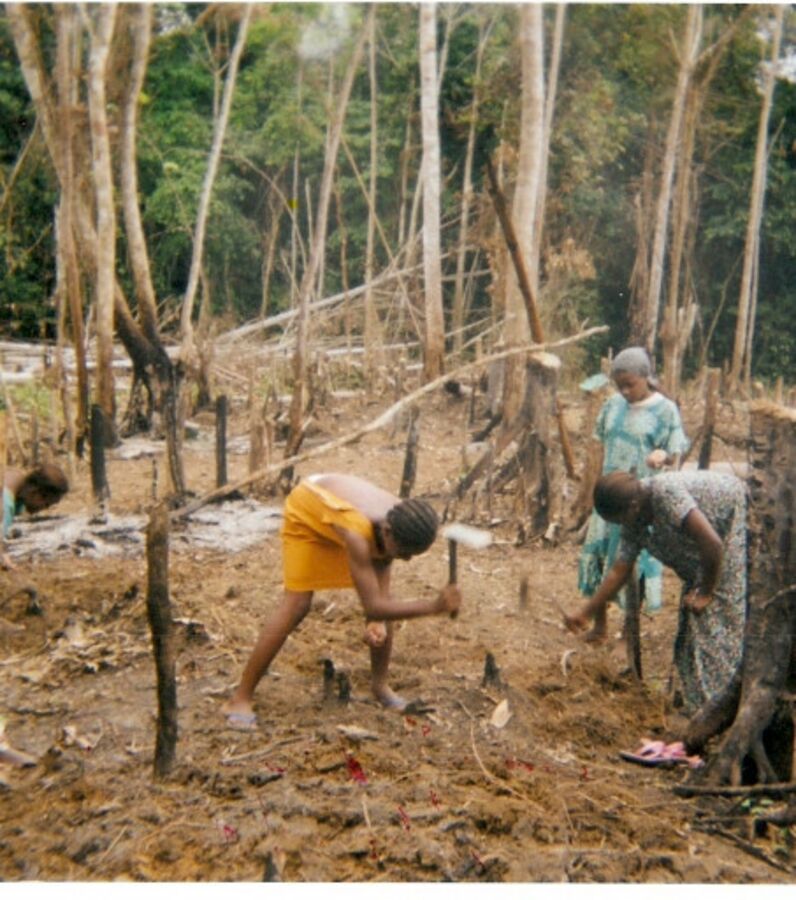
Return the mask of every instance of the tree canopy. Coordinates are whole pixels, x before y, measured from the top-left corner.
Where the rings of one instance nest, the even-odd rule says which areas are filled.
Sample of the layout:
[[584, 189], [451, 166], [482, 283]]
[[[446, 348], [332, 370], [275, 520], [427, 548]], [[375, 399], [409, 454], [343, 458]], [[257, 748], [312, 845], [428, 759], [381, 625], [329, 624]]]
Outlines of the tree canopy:
[[[550, 145], [544, 240], [541, 250], [540, 303], [552, 333], [566, 333], [584, 321], [611, 325], [610, 335], [590, 342], [591, 365], [606, 348], [626, 342], [633, 267], [639, 240], [637, 214], [646, 179], [659, 173], [678, 71], [677, 42], [689, 7], [674, 5], [571, 4], [567, 8]], [[291, 308], [307, 261], [333, 103], [367, 13], [366, 4], [256, 4], [240, 66], [208, 221], [202, 277], [211, 312], [232, 324]], [[139, 113], [138, 154], [140, 202], [154, 285], [164, 322], [176, 321], [191, 259], [194, 224], [227, 65], [238, 25], [236, 5], [156, 4], [155, 27]], [[767, 60], [769, 7], [706, 6], [703, 43], [708, 48], [733, 26], [706, 86], [694, 142], [689, 279], [698, 310], [685, 368], [723, 364], [732, 347], [760, 108], [761, 68]], [[486, 258], [495, 226], [479, 161], [500, 144], [504, 189], [511, 194], [521, 116], [517, 4], [442, 4], [438, 11], [439, 121], [441, 144], [441, 232], [444, 278], [453, 274], [473, 92], [478, 92], [474, 186], [477, 198], [467, 232], [466, 269], [473, 270], [467, 316], [481, 319], [494, 303]], [[46, 323], [52, 323], [56, 265], [54, 211], [59, 188], [17, 60], [6, 14], [0, 15], [0, 329], [10, 336], [47, 337]], [[395, 259], [407, 260], [423, 215], [412, 216], [421, 162], [418, 6], [386, 3], [376, 11], [377, 161], [375, 212], [384, 237], [375, 239], [375, 273]], [[781, 68], [770, 115], [767, 182], [760, 238], [757, 315], [751, 370], [756, 377], [796, 379], [796, 79]], [[359, 67], [348, 104], [323, 257], [321, 289], [327, 296], [364, 281], [368, 215], [367, 174], [370, 169], [370, 79], [364, 62]], [[119, 28], [113, 36], [108, 77], [108, 117], [118, 118], [127, 41]], [[32, 5], [44, 66], [54, 71], [56, 5]], [[119, 281], [129, 284], [124, 230], [119, 228], [116, 259]], [[794, 13], [786, 14], [783, 55], [793, 60]], [[447, 317], [453, 301], [452, 279], [445, 279], [443, 299]], [[555, 7], [544, 6], [546, 38], [552, 35]], [[478, 79], [475, 64], [479, 41], [486, 41]]]

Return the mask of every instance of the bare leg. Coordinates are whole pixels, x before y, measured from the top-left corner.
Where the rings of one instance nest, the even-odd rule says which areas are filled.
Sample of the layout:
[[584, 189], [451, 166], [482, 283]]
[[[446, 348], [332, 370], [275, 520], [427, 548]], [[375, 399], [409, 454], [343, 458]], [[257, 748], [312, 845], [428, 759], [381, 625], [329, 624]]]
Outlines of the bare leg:
[[285, 590], [282, 602], [274, 614], [265, 624], [251, 653], [243, 672], [237, 689], [223, 707], [225, 713], [248, 715], [253, 713], [253, 697], [256, 687], [291, 632], [299, 625], [311, 607], [313, 592], [300, 592]]
[[386, 625], [387, 639], [379, 646], [370, 646], [372, 689], [374, 696], [386, 707], [398, 709], [402, 709], [407, 705], [407, 701], [394, 692], [387, 684], [387, 679], [393, 639], [393, 625], [389, 621]]

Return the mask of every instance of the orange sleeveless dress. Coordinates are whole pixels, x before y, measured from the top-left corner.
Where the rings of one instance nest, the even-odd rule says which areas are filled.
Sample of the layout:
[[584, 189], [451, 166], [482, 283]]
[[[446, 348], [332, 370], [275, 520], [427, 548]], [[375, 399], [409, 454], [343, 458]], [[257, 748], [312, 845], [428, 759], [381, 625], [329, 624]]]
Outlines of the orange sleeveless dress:
[[349, 503], [314, 483], [303, 481], [286, 497], [282, 530], [284, 586], [287, 590], [304, 591], [353, 587], [348, 558], [348, 554], [343, 539], [333, 526], [337, 526], [363, 536], [374, 547], [373, 523]]

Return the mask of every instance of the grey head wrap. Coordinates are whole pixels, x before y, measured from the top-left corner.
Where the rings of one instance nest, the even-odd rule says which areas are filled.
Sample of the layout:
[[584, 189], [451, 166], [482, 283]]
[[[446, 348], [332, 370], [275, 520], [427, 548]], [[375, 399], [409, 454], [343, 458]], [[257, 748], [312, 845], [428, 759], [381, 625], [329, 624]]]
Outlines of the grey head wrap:
[[612, 377], [621, 372], [627, 372], [641, 377], [648, 378], [652, 377], [652, 368], [650, 359], [646, 351], [643, 347], [630, 347], [619, 352], [613, 360], [611, 368]]

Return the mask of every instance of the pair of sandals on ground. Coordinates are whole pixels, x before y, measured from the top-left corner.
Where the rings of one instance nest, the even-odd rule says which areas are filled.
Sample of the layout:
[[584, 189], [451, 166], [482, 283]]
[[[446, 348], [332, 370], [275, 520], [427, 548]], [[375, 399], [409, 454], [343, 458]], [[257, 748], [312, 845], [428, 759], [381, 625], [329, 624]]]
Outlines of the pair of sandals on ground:
[[682, 741], [667, 743], [661, 740], [652, 740], [643, 738], [638, 749], [632, 752], [626, 751], [620, 751], [619, 756], [625, 760], [643, 766], [672, 768], [676, 766], [685, 766], [694, 769], [704, 766], [704, 761], [699, 755], [688, 755]]

